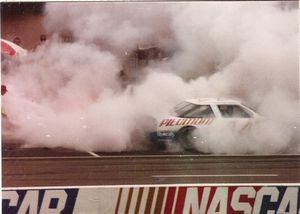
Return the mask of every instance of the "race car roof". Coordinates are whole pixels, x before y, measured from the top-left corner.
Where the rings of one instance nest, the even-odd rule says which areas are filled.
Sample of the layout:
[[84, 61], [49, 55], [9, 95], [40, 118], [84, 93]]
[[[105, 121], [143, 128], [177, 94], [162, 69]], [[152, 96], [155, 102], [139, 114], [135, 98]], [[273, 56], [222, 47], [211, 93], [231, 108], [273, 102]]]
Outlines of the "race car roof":
[[200, 98], [196, 99], [188, 99], [184, 101], [198, 105], [202, 105], [217, 104], [241, 104], [241, 102], [237, 100], [229, 99], [225, 99], [209, 98]]

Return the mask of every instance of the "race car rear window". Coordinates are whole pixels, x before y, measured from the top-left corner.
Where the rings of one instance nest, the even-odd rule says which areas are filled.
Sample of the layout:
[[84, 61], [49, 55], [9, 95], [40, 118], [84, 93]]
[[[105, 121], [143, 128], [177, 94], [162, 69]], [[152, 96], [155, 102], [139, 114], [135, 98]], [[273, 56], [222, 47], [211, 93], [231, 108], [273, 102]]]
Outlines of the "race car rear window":
[[215, 117], [213, 112], [210, 106], [211, 105], [201, 105], [189, 104], [180, 109], [180, 112], [177, 111], [177, 113], [181, 113], [177, 115], [185, 118], [208, 118]]
[[218, 105], [219, 110], [224, 118], [250, 118], [251, 116], [247, 111], [240, 106], [238, 105]]

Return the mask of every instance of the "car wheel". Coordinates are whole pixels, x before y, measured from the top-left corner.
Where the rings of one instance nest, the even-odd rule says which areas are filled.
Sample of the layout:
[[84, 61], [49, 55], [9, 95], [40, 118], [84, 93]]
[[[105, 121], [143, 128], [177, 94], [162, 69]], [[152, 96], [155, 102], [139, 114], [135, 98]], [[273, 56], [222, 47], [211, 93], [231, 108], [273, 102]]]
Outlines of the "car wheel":
[[180, 144], [183, 149], [187, 150], [191, 150], [195, 149], [195, 142], [197, 141], [197, 137], [195, 137], [193, 133], [196, 129], [196, 127], [190, 126], [186, 127], [185, 127], [178, 131], [178, 133], [176, 135], [176, 141]]

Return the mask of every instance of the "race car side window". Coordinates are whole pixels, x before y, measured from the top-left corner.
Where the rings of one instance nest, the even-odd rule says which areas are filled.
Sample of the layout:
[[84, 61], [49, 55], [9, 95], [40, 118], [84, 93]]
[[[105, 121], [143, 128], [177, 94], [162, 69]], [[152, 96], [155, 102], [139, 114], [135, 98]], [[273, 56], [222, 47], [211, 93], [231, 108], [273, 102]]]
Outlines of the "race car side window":
[[194, 108], [196, 107], [196, 105], [188, 102], [183, 102], [175, 106], [174, 110], [176, 115], [177, 116], [181, 116], [187, 112], [188, 112]]
[[188, 111], [181, 115], [181, 117], [188, 118], [210, 118], [215, 117], [215, 116], [210, 106], [211, 105], [195, 105], [194, 108]]
[[219, 110], [222, 116], [222, 117], [227, 118], [249, 118], [252, 116], [240, 106], [238, 105], [218, 105]]

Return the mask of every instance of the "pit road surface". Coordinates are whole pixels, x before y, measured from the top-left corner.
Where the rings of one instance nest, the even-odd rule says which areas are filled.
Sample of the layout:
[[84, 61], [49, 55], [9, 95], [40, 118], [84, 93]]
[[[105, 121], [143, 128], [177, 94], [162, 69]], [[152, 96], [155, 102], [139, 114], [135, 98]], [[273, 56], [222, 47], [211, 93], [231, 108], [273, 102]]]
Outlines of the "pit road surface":
[[222, 183], [228, 184], [233, 183], [281, 183], [285, 184], [300, 183], [300, 155], [236, 155], [232, 156], [226, 155], [202, 155], [198, 153], [185, 152], [177, 153], [153, 152], [103, 153], [95, 153], [79, 152], [62, 149], [50, 149], [36, 148], [32, 149], [20, 148], [13, 148], [15, 149], [2, 150], [2, 183], [3, 187], [26, 187], [49, 186], [68, 186], [119, 185], [178, 184], [199, 184], [203, 183], [207, 184]]

